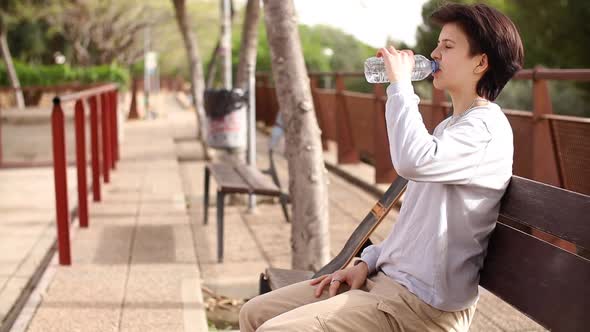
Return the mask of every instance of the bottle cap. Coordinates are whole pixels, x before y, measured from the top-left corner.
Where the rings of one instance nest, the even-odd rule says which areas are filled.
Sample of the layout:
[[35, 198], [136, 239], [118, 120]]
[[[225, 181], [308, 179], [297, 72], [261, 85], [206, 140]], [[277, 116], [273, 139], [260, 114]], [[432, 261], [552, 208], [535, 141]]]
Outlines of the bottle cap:
[[439, 70], [439, 63], [437, 61], [433, 60], [429, 61], [431, 62], [431, 68], [433, 73]]

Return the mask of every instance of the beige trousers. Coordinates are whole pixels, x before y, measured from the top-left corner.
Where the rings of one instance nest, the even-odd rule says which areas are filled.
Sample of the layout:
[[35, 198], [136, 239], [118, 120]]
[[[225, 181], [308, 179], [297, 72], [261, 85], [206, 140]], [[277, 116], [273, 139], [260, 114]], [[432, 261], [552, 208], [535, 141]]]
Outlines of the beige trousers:
[[467, 331], [475, 311], [476, 305], [462, 311], [454, 312], [441, 311], [425, 303], [405, 288], [381, 272], [369, 278], [362, 289], [350, 290], [342, 286], [338, 295], [329, 298], [326, 289], [320, 298], [316, 298], [313, 293], [316, 288], [305, 281], [282, 288], [254, 298], [247, 302], [240, 311], [240, 332], [261, 331], [376, 331]]

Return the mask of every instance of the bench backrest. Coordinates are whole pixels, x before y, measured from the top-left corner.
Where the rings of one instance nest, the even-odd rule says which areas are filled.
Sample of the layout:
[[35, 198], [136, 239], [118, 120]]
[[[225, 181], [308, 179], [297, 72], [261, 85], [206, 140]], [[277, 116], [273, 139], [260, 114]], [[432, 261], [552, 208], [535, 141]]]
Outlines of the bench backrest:
[[548, 329], [559, 331], [590, 331], [590, 260], [532, 236], [527, 230], [538, 230], [575, 244], [581, 252], [590, 249], [590, 197], [523, 178], [514, 176], [502, 200], [498, 223], [491, 237], [480, 278], [480, 285], [493, 293]]

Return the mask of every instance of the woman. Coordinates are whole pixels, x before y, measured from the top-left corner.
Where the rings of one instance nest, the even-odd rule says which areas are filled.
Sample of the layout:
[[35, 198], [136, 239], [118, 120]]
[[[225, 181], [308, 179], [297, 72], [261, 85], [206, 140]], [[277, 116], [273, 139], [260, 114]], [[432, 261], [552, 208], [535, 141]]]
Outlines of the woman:
[[511, 127], [498, 105], [493, 102], [509, 79], [522, 67], [523, 49], [517, 29], [507, 17], [489, 6], [449, 4], [432, 13], [432, 20], [442, 26], [437, 47], [431, 53], [432, 58], [439, 62], [440, 68], [434, 75], [434, 86], [451, 94], [454, 115], [439, 124], [431, 136], [427, 131], [418, 110], [418, 99], [409, 80], [414, 61], [412, 51], [399, 51], [391, 47], [379, 49], [378, 55], [383, 56], [391, 85], [387, 88], [386, 120], [392, 161], [397, 173], [409, 180], [406, 196], [394, 229], [382, 243], [366, 248], [353, 266], [319, 278], [289, 286], [252, 299], [241, 309], [240, 329], [246, 331], [467, 331], [477, 304], [479, 275], [488, 241], [497, 219], [500, 202], [512, 174], [513, 143]]

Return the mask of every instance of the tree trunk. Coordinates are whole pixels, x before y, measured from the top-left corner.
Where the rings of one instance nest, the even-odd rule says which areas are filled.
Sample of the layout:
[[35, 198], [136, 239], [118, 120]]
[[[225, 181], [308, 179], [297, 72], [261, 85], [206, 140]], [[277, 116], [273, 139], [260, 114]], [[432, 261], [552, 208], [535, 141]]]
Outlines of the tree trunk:
[[258, 0], [248, 0], [247, 4], [246, 13], [242, 34], [241, 46], [240, 49], [238, 71], [237, 69], [236, 86], [237, 88], [246, 89], [248, 88], [249, 72], [249, 68], [255, 70], [257, 52], [258, 36], [258, 26], [260, 5]]
[[[218, 55], [220, 51], [221, 43], [223, 36], [221, 33], [210, 58], [210, 61], [207, 67], [206, 82], [206, 88], [208, 89], [212, 87], [215, 79], [217, 69], [218, 59]], [[233, 25], [233, 20], [235, 16], [234, 4], [233, 1], [230, 1], [230, 11], [231, 21]]]
[[223, 85], [225, 89], [232, 89], [232, 74], [231, 51], [232, 47], [231, 42], [231, 17], [230, 0], [221, 0], [221, 21], [222, 25], [221, 32], [221, 41], [220, 50], [222, 62], [222, 69]]
[[217, 42], [215, 47], [210, 58], [211, 59], [207, 67], [207, 72], [205, 80], [206, 80], [206, 89], [208, 89], [212, 87], [216, 75], [217, 59], [217, 55], [219, 51], [221, 41], [220, 38]]
[[12, 88], [14, 89], [17, 108], [21, 109], [25, 108], [25, 104], [23, 94], [17, 74], [13, 63], [11, 54], [8, 46], [7, 39], [7, 32], [4, 26], [1, 15], [0, 16], [0, 52], [2, 55], [6, 68], [11, 84]]
[[[232, 9], [233, 5], [231, 0], [220, 0], [221, 12], [221, 29], [219, 55], [221, 60], [222, 74], [223, 88], [229, 90], [233, 89], [232, 64]], [[222, 161], [231, 162], [245, 162], [245, 150], [241, 148], [227, 148], [219, 156]], [[229, 199], [232, 204], [236, 204], [240, 202], [239, 197], [235, 195], [231, 195]]]
[[189, 61], [190, 70], [191, 92], [193, 106], [196, 112], [198, 122], [199, 130], [197, 137], [201, 140], [203, 150], [206, 159], [209, 159], [209, 151], [207, 141], [206, 121], [203, 102], [204, 88], [204, 82], [201, 59], [199, 55], [197, 38], [191, 30], [188, 24], [188, 14], [186, 11], [185, 0], [173, 0], [177, 21], [183, 38], [187, 53], [187, 57]]
[[289, 172], [289, 188], [293, 203], [292, 210], [293, 217], [291, 242], [292, 246], [292, 265], [294, 269], [312, 270], [316, 271], [329, 261], [329, 223], [327, 181], [327, 172], [324, 165], [319, 126], [315, 114], [307, 72], [305, 67], [293, 2], [289, 0], [282, 1], [264, 0], [265, 21], [267, 34], [271, 52], [273, 76], [280, 108], [285, 125], [286, 137], [286, 154]]

